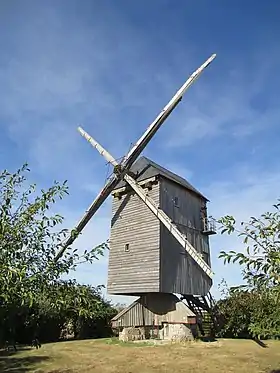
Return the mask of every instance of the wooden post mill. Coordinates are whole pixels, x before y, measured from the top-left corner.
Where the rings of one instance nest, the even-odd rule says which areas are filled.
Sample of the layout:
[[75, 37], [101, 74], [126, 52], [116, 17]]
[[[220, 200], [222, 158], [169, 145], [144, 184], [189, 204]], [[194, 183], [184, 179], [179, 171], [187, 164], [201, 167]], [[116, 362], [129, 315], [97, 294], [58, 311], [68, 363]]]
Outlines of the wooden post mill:
[[217, 327], [218, 322], [214, 303], [209, 291], [212, 285], [212, 277], [209, 235], [215, 233], [214, 225], [207, 215], [207, 199], [186, 180], [145, 157], [138, 157], [163, 123], [181, 100], [186, 91], [208, 65], [212, 62], [216, 55], [212, 55], [201, 67], [194, 72], [160, 113], [125, 157], [119, 163], [95, 140], [80, 127], [79, 131], [113, 167], [114, 172], [75, 228], [75, 234], [71, 234], [58, 252], [56, 260], [60, 258], [109, 195], [113, 195], [113, 201], [111, 227], [107, 290], [109, 294], [138, 296], [138, 299], [112, 319], [112, 327], [119, 331], [122, 340], [141, 339], [154, 337], [162, 339], [191, 339], [196, 334], [196, 325], [202, 334], [204, 333], [202, 322], [205, 312], [207, 312], [213, 327]]

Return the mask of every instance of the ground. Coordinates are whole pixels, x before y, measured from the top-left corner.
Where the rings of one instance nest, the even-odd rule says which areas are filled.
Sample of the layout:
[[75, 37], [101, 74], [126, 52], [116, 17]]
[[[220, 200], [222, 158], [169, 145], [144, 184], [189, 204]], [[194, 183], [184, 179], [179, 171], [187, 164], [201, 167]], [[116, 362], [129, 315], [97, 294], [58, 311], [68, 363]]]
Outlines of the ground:
[[238, 373], [280, 373], [280, 341], [267, 341], [263, 347], [250, 340], [219, 340], [215, 342], [190, 342], [183, 345], [178, 344], [157, 346], [139, 343], [135, 344], [123, 344], [110, 340], [88, 340], [63, 342], [43, 345], [41, 349], [27, 349], [7, 355], [4, 351], [0, 356], [0, 372], [21, 373], [122, 373], [147, 373], [172, 372], [181, 373], [185, 372], [192, 373], [227, 373], [231, 372]]

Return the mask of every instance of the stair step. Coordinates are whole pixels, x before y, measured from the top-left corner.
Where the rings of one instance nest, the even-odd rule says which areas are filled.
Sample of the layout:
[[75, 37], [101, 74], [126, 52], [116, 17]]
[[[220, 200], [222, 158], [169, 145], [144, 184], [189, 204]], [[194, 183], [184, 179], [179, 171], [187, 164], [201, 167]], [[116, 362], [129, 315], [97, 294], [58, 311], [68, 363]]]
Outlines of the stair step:
[[183, 295], [182, 298], [186, 300], [189, 307], [201, 320], [201, 323], [198, 324], [199, 330], [202, 335], [205, 336], [205, 334], [210, 334], [212, 335], [214, 331], [218, 331], [220, 327], [221, 321], [220, 323], [221, 315], [217, 306], [210, 292], [207, 296], [203, 296]]

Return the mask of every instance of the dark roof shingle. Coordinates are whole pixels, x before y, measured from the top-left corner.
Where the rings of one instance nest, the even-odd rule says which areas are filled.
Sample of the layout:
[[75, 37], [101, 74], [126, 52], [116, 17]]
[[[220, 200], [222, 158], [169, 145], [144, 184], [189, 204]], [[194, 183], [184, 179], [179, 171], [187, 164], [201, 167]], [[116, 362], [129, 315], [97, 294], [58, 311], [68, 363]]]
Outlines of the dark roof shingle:
[[[186, 180], [178, 175], [168, 170], [154, 162], [148, 158], [144, 156], [142, 156], [134, 163], [130, 169], [133, 173], [137, 175], [137, 180], [138, 182], [158, 175], [162, 176], [178, 184], [187, 189], [192, 191], [207, 201], [209, 200], [195, 188]], [[125, 181], [121, 180], [115, 189], [123, 187], [126, 185]]]

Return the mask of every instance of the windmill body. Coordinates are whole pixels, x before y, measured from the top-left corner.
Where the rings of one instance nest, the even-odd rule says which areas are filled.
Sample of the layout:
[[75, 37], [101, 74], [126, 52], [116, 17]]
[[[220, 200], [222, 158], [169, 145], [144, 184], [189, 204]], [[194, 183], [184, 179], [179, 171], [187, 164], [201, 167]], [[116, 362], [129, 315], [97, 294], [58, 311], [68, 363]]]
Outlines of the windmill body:
[[[206, 295], [211, 288], [212, 280], [191, 257], [171, 233], [151, 211], [130, 186], [121, 181], [113, 192], [113, 203], [111, 227], [110, 246], [107, 290], [109, 294], [136, 295], [155, 292], [200, 295]], [[140, 157], [130, 169], [145, 194], [152, 198], [157, 207], [165, 213], [201, 256], [210, 267], [210, 257], [208, 220], [206, 214], [206, 207], [207, 199], [184, 179], [160, 166], [145, 157]]]
[[[123, 295], [140, 295], [138, 303], [115, 317], [115, 322], [119, 322], [121, 317], [127, 321], [126, 326], [145, 326], [144, 307], [149, 310], [149, 318], [154, 317], [153, 325], [164, 313], [166, 320], [178, 314], [178, 323], [190, 316], [190, 311], [197, 315], [196, 308], [210, 308], [204, 301], [212, 285], [213, 274], [210, 263], [209, 234], [214, 233], [209, 227], [206, 207], [207, 199], [185, 180], [144, 157], [137, 159], [149, 142], [182, 99], [188, 88], [194, 83], [204, 70], [216, 58], [215, 53], [199, 67], [182, 86], [163, 109], [120, 163], [93, 138], [80, 127], [78, 129], [82, 136], [114, 167], [112, 175], [58, 252], [55, 260], [59, 260], [65, 251], [74, 241], [108, 196], [113, 195], [113, 213], [111, 229], [107, 293]], [[177, 306], [178, 300], [174, 301], [173, 293], [181, 294], [188, 303], [190, 310], [185, 306]], [[138, 310], [143, 309], [143, 315], [139, 318]], [[137, 320], [141, 320], [141, 325], [135, 325]], [[193, 296], [202, 296], [202, 301]]]

